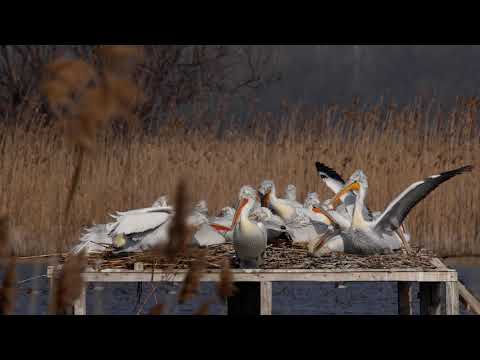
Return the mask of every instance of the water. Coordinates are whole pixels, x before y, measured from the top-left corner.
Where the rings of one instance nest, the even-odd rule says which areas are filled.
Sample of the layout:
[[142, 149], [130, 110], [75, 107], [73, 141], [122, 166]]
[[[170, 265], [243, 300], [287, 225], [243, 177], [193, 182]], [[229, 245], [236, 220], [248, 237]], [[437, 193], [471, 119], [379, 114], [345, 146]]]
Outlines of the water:
[[[272, 311], [274, 315], [397, 315], [397, 288], [395, 283], [352, 283], [346, 284], [346, 288], [340, 287], [335, 284], [307, 283], [273, 283], [273, 307]], [[171, 314], [180, 315], [186, 315], [194, 313], [200, 305], [215, 296], [215, 284], [209, 283], [202, 284], [199, 295], [192, 301], [183, 305], [174, 305], [179, 286], [146, 283], [142, 285], [140, 295], [137, 283], [101, 283], [91, 284], [87, 290], [87, 313], [92, 314], [119, 315], [131, 315], [139, 313], [146, 313], [158, 302], [170, 304], [167, 311]], [[16, 314], [48, 314], [48, 282], [46, 278], [41, 279], [20, 284], [18, 288], [16, 302]], [[449, 266], [456, 268], [462, 282], [478, 296], [480, 295], [480, 265], [450, 264]], [[17, 266], [17, 282], [34, 276], [34, 267], [30, 264], [22, 264]], [[226, 306], [217, 300], [214, 304], [210, 306], [209, 314], [216, 315], [226, 314]], [[418, 285], [414, 283], [413, 292], [413, 306], [414, 314], [419, 314]], [[41, 274], [45, 274], [47, 265], [40, 265], [37, 271]], [[152, 287], [157, 287], [155, 293]], [[32, 306], [32, 298], [35, 302]], [[462, 308], [462, 314], [466, 314]]]

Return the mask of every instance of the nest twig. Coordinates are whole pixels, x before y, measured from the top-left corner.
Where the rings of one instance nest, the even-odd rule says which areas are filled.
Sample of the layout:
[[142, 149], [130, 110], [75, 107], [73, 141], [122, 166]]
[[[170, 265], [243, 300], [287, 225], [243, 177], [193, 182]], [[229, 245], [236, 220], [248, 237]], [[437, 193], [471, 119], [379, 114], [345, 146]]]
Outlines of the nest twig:
[[[413, 248], [411, 255], [400, 252], [388, 255], [363, 256], [335, 253], [321, 257], [311, 256], [306, 249], [285, 243], [277, 245], [269, 245], [265, 253], [265, 260], [262, 269], [421, 269], [426, 270], [435, 268], [431, 263], [433, 254], [423, 249]], [[114, 255], [110, 252], [89, 255], [88, 263], [97, 270], [112, 269], [133, 269], [135, 263], [142, 262], [145, 268], [165, 271], [170, 270], [185, 270], [190, 268], [194, 259], [195, 252], [191, 250], [173, 260], [155, 253], [146, 252], [121, 256]], [[230, 259], [230, 265], [233, 269], [239, 267], [235, 257], [235, 252], [232, 244], [224, 244], [210, 247], [205, 251], [204, 262], [206, 269], [221, 269], [225, 267], [224, 258]]]

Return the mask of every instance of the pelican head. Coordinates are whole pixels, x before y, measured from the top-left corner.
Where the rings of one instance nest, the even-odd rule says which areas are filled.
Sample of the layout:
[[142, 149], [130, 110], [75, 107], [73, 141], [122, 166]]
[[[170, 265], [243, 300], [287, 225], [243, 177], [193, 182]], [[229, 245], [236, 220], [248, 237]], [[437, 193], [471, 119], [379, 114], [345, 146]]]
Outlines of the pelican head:
[[310, 192], [309, 194], [308, 192], [306, 199], [304, 203], [304, 207], [307, 208], [313, 207], [314, 206], [320, 204], [320, 202], [318, 194], [315, 192]]
[[248, 197], [257, 198], [258, 195], [257, 192], [254, 187], [250, 186], [251, 185], [246, 185], [241, 188], [239, 194], [239, 199], [243, 198], [244, 197]]
[[349, 183], [353, 183], [355, 182], [361, 185], [361, 187], [366, 188], [368, 188], [368, 184], [367, 177], [363, 171], [361, 170], [356, 170], [352, 175], [349, 180]]
[[217, 216], [220, 217], [234, 216], [236, 210], [230, 207], [224, 207]]
[[261, 184], [258, 191], [264, 196], [273, 191], [274, 191], [275, 187], [274, 182], [270, 180], [264, 180]]
[[152, 207], [167, 207], [168, 205], [168, 197], [165, 195], [164, 195], [160, 197], [152, 204]]
[[196, 204], [194, 209], [195, 211], [204, 215], [207, 215], [208, 213], [208, 206], [206, 201], [204, 200], [202, 200]]
[[245, 210], [248, 214], [253, 207], [257, 198], [256, 192], [255, 191], [253, 195], [248, 193], [242, 194], [240, 196], [240, 201], [237, 209], [234, 215], [234, 216], [231, 228], [233, 229], [238, 223], [242, 214]]
[[258, 192], [260, 196], [261, 200], [261, 204], [263, 208], [264, 207], [268, 208], [270, 203], [270, 197], [271, 195], [275, 195], [275, 186], [273, 181], [269, 180], [264, 180], [266, 181], [263, 181], [259, 188]]
[[356, 170], [352, 175], [347, 183], [343, 189], [339, 192], [337, 194], [333, 199], [331, 203], [333, 208], [336, 209], [341, 202], [342, 197], [350, 192], [360, 191], [360, 189], [367, 190], [368, 188], [368, 183], [367, 178], [365, 174], [362, 170]]
[[290, 185], [287, 185], [285, 192], [286, 193], [286, 197], [287, 199], [292, 201], [296, 201], [297, 196], [296, 195], [296, 186], [292, 184], [288, 184]]

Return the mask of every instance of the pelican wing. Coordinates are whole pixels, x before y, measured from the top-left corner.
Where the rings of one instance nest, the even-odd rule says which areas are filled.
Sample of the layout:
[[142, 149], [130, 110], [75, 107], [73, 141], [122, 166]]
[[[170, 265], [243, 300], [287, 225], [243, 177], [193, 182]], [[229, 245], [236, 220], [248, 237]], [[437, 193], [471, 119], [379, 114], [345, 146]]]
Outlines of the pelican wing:
[[336, 194], [342, 190], [345, 185], [345, 181], [343, 179], [336, 171], [322, 163], [316, 161], [317, 172], [328, 188], [332, 190]]
[[131, 210], [123, 212], [117, 212], [116, 215], [110, 215], [115, 219], [117, 219], [122, 216], [136, 214], [143, 214], [155, 212], [172, 212], [174, 211], [173, 207], [167, 206], [160, 206], [156, 207], [152, 207], [139, 209]]
[[408, 214], [416, 205], [441, 184], [456, 176], [466, 172], [471, 172], [473, 168], [472, 166], [466, 166], [458, 169], [446, 172], [426, 178], [425, 180], [414, 183], [392, 201], [383, 213], [376, 220], [374, 224], [375, 230], [382, 231], [394, 231], [398, 229]]
[[148, 213], [143, 213], [129, 214], [120, 218], [117, 223], [115, 227], [111, 231], [110, 235], [114, 236], [118, 234], [123, 234], [127, 235], [146, 232], [154, 229], [164, 224], [171, 218], [171, 214], [166, 212], [152, 212]]

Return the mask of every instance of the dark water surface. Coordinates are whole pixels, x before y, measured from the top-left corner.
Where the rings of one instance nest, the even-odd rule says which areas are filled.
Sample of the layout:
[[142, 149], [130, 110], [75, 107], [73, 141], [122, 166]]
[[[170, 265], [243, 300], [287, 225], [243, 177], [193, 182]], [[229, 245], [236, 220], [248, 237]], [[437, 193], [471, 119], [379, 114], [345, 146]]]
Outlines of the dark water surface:
[[[336, 284], [306, 283], [273, 283], [273, 315], [397, 315], [397, 290], [396, 283], [348, 283], [345, 288]], [[87, 291], [87, 313], [92, 314], [119, 315], [130, 315], [140, 313], [146, 313], [158, 302], [169, 304], [167, 313], [187, 315], [194, 313], [202, 303], [215, 296], [215, 284], [208, 283], [202, 284], [200, 295], [191, 302], [183, 305], [175, 305], [178, 286], [144, 283], [141, 287], [141, 291], [136, 283], [99, 283], [90, 285]], [[44, 277], [34, 281], [21, 282], [36, 275], [46, 274], [47, 265], [20, 264], [17, 269], [17, 281], [19, 282], [16, 301], [16, 314], [48, 314], [48, 280]], [[462, 282], [479, 296], [480, 292], [480, 265], [455, 264], [450, 262], [448, 266], [456, 268]], [[226, 306], [216, 301], [210, 308], [209, 314], [226, 314]], [[413, 286], [414, 314], [419, 314], [418, 285]], [[462, 308], [462, 314], [466, 314]]]

